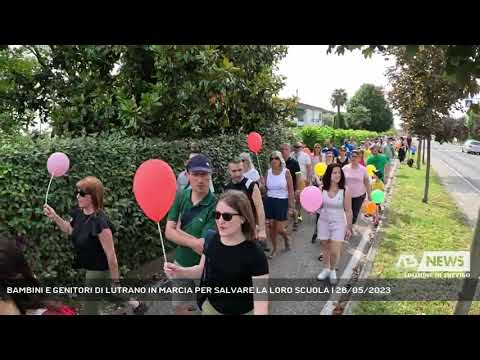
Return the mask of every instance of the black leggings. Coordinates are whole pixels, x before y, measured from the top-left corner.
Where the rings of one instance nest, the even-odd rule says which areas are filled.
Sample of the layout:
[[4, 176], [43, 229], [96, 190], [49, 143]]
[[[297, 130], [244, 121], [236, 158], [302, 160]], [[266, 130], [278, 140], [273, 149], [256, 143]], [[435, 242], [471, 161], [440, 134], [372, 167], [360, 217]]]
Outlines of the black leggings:
[[361, 208], [366, 196], [366, 194], [363, 194], [362, 196], [354, 198], [352, 198], [352, 211], [353, 213], [352, 224], [355, 224], [357, 220], [359, 212], [360, 212]]

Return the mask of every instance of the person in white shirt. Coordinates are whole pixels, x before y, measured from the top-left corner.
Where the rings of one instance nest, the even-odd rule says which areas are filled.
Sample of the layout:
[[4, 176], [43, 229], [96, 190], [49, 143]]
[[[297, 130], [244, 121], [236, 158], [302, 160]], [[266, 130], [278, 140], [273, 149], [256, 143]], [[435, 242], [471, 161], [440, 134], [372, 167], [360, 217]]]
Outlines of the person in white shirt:
[[[302, 175], [302, 179], [303, 185], [299, 186], [300, 190], [303, 190], [303, 188], [310, 185], [312, 178], [313, 173], [312, 170], [312, 161], [309, 155], [304, 152], [304, 144], [300, 142], [297, 142], [294, 147], [295, 152], [293, 157], [299, 164]], [[296, 208], [298, 216], [298, 221], [302, 221], [301, 210], [300, 202], [298, 201]]]
[[258, 171], [256, 169], [253, 163], [249, 153], [242, 153], [241, 152], [240, 157], [242, 159], [244, 171], [243, 175], [247, 178], [253, 181], [258, 182], [260, 179], [260, 175]]

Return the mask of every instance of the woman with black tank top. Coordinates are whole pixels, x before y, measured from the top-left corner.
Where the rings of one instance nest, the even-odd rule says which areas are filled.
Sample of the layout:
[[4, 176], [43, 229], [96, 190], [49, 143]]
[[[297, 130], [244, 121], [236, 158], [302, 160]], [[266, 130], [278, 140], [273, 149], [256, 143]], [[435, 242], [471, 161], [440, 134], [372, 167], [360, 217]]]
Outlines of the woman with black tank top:
[[[113, 239], [113, 227], [103, 209], [104, 189], [103, 185], [97, 177], [89, 176], [79, 181], [76, 185], [75, 194], [79, 205], [70, 212], [71, 220], [67, 221], [57, 215], [54, 209], [48, 205], [44, 205], [44, 212], [47, 217], [54, 221], [61, 231], [67, 234], [71, 237], [75, 249], [74, 268], [86, 270], [86, 286], [92, 286], [101, 281], [111, 280], [116, 283], [120, 280], [119, 269]], [[89, 301], [84, 302], [83, 314], [94, 315], [99, 314], [100, 301]], [[136, 301], [130, 301], [129, 304], [137, 315], [146, 312], [146, 304]]]
[[165, 263], [164, 268], [165, 272], [169, 278], [180, 278], [201, 279], [200, 287], [212, 289], [212, 293], [199, 294], [198, 303], [203, 315], [251, 315], [268, 315], [268, 297], [249, 293], [222, 293], [213, 291], [215, 288], [226, 289], [234, 288], [241, 289], [256, 287], [263, 288], [267, 286], [266, 282], [269, 276], [268, 262], [264, 253], [254, 240], [255, 236], [255, 223], [250, 201], [243, 191], [229, 190], [220, 196], [216, 208], [216, 221], [217, 231], [210, 231], [206, 238], [202, 257], [198, 265], [191, 267], [184, 267], [171, 263]]

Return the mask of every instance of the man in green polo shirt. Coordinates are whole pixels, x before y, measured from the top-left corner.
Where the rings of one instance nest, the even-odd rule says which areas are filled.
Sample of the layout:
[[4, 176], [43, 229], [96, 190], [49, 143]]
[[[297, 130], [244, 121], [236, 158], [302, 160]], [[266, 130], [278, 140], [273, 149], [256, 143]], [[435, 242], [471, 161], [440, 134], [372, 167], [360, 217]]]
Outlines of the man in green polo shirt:
[[[215, 224], [216, 197], [211, 192], [209, 186], [212, 171], [209, 159], [205, 156], [200, 154], [191, 158], [187, 165], [187, 171], [190, 187], [177, 194], [175, 201], [167, 217], [166, 234], [167, 239], [177, 244], [175, 262], [184, 267], [190, 267], [199, 264], [203, 249], [205, 236], [208, 230], [214, 228]], [[192, 314], [197, 308], [195, 294], [183, 294], [179, 295], [173, 294], [173, 305], [177, 315]], [[173, 285], [177, 287], [193, 287], [197, 284], [192, 280], [179, 279], [172, 279]]]
[[388, 164], [388, 160], [386, 156], [384, 154], [380, 154], [379, 151], [379, 146], [377, 145], [373, 145], [371, 149], [372, 154], [367, 160], [367, 166], [370, 165], [374, 165], [377, 171], [379, 171], [381, 175], [380, 179], [384, 182], [384, 177], [385, 165]]

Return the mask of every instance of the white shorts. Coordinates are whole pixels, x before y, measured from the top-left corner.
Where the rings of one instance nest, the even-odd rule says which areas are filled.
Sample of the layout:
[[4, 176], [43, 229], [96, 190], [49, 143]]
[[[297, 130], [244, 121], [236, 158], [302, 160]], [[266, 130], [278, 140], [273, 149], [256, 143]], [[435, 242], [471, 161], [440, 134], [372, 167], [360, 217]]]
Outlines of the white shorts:
[[347, 226], [346, 219], [336, 219], [333, 221], [328, 221], [322, 213], [320, 216], [317, 225], [317, 239], [320, 240], [345, 241], [346, 230]]

